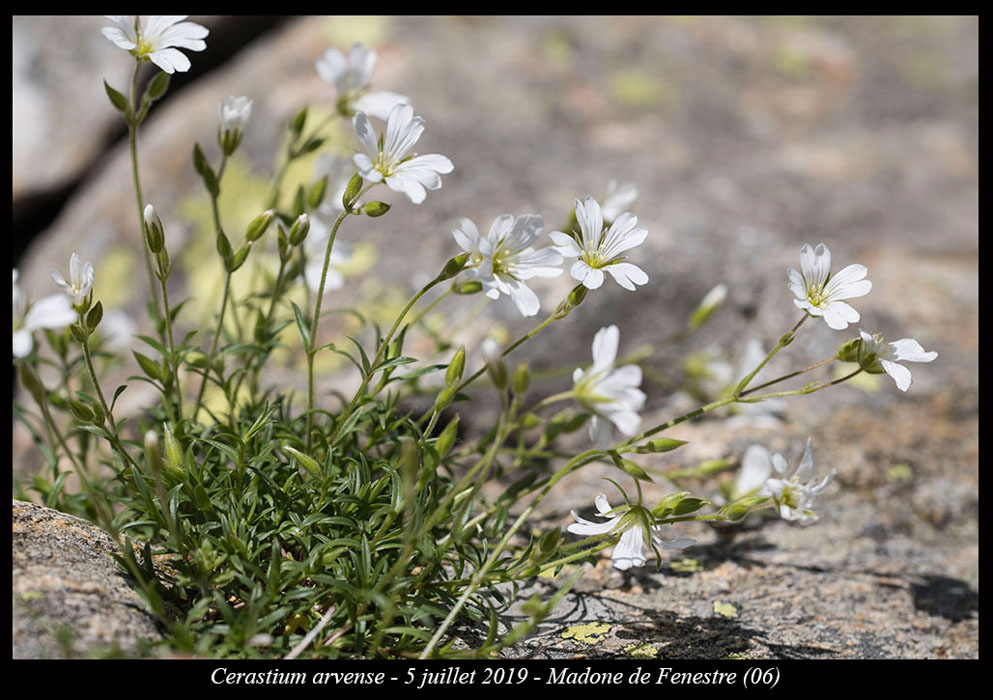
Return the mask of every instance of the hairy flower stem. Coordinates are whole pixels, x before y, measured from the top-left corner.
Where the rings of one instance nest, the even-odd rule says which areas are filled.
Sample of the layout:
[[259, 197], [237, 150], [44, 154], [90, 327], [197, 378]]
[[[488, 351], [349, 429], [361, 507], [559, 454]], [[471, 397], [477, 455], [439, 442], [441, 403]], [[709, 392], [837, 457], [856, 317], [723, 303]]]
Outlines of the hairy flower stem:
[[225, 270], [225, 278], [222, 302], [217, 325], [209, 352], [200, 387], [195, 408], [191, 419], [196, 422], [199, 411], [202, 406], [203, 397], [209, 374], [213, 368], [218, 342], [222, 333], [224, 317], [230, 292], [230, 284], [232, 273]]
[[799, 328], [809, 316], [809, 313], [805, 313], [805, 315], [795, 324], [791, 330], [782, 336], [777, 344], [768, 355], [764, 358], [760, 364], [745, 377], [741, 381], [735, 389], [734, 396], [740, 396], [742, 392], [763, 367], [782, 349], [793, 341], [796, 332]]
[[182, 389], [180, 384], [179, 367], [179, 360], [175, 348], [170, 306], [169, 305], [166, 281], [163, 276], [160, 280], [162, 295], [162, 301], [167, 338], [173, 374], [173, 380], [175, 383], [175, 392], [177, 404], [176, 416], [172, 416], [172, 404], [170, 400], [166, 399], [166, 405], [173, 420], [177, 418], [181, 419], [183, 414], [182, 405]]
[[333, 247], [339, 227], [350, 212], [346, 210], [338, 216], [331, 230], [326, 248], [321, 277], [316, 299], [314, 312], [311, 323], [309, 342], [307, 349], [308, 381], [308, 394], [306, 440], [307, 451], [310, 451], [312, 444], [312, 431], [314, 402], [314, 361], [315, 353], [314, 348], [316, 341], [321, 309], [328, 270]]
[[122, 456], [125, 462], [137, 467], [137, 464], [123, 446], [120, 439], [120, 435], [110, 407], [107, 403], [97, 378], [93, 363], [88, 338], [81, 343], [85, 363], [91, 380], [95, 389], [107, 422], [111, 430], [110, 437], [110, 441]]
[[782, 376], [778, 378], [764, 383], [760, 385], [739, 393], [738, 396], [743, 397], [756, 391], [781, 382], [802, 374], [827, 365], [838, 359], [836, 355], [803, 369]]
[[155, 308], [158, 314], [159, 304], [158, 291], [156, 287], [151, 255], [144, 233], [144, 204], [141, 187], [138, 163], [137, 146], [138, 129], [140, 122], [137, 112], [137, 81], [141, 63], [136, 61], [130, 87], [129, 104], [129, 112], [131, 116], [127, 119], [129, 134], [133, 182], [137, 203], [139, 227], [139, 234], [144, 255], [150, 288]]

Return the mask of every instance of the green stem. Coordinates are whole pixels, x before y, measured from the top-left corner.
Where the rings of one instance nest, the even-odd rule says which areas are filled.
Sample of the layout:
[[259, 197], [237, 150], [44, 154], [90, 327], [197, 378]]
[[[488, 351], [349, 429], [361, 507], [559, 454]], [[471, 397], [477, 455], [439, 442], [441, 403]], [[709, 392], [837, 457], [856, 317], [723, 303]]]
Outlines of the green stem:
[[136, 62], [131, 82], [129, 101], [130, 112], [132, 116], [128, 120], [133, 183], [137, 201], [140, 239], [145, 260], [149, 283], [154, 304], [157, 312], [159, 307], [158, 291], [156, 287], [151, 257], [151, 253], [144, 235], [144, 204], [139, 173], [137, 149], [137, 139], [139, 123], [137, 119], [137, 80], [141, 62]]
[[757, 367], [744, 377], [734, 390], [734, 395], [739, 396], [749, 383], [757, 374], [780, 350], [793, 341], [795, 333], [798, 329], [809, 316], [809, 312], [805, 314], [794, 326], [791, 330], [781, 337], [778, 343], [772, 350], [760, 363]]
[[232, 273], [225, 269], [225, 279], [223, 297], [216, 330], [214, 335], [204, 371], [197, 399], [196, 406], [193, 413], [192, 419], [195, 423], [202, 404], [205, 389], [209, 374], [213, 368], [218, 342], [223, 330], [223, 324], [225, 312], [230, 292], [230, 282]]
[[759, 390], [821, 367], [826, 365], [838, 359], [837, 356], [833, 356], [820, 362], [803, 369], [782, 376], [778, 378], [764, 383], [760, 385], [739, 393], [738, 396], [742, 397]]
[[93, 364], [88, 339], [81, 342], [85, 363], [87, 367], [90, 378], [94, 386], [105, 417], [111, 429], [110, 442], [118, 451], [124, 459], [125, 463], [129, 463], [133, 466], [137, 466], [137, 463], [132, 459], [130, 455], [124, 448], [121, 442], [118, 428], [114, 419], [110, 408], [101, 389]]

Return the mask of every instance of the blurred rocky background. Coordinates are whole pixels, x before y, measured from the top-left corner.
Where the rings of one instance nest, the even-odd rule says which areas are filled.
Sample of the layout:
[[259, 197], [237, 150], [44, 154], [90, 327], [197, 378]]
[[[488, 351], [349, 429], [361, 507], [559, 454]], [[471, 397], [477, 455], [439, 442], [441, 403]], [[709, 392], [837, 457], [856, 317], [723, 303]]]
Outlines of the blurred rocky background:
[[[738, 364], [744, 343], [753, 337], [768, 349], [798, 318], [785, 277], [804, 243], [829, 245], [836, 269], [854, 261], [867, 265], [873, 290], [855, 303], [867, 330], [916, 339], [939, 358], [929, 365], [910, 365], [915, 382], [905, 395], [884, 375], [786, 401], [775, 414], [716, 416], [666, 433], [692, 443], [644, 466], [660, 471], [740, 454], [755, 441], [797, 459], [808, 434], [821, 470], [838, 469], [818, 523], [805, 529], [777, 520], [728, 538], [699, 524], [681, 529], [699, 544], [652, 567], [621, 575], [602, 557], [548, 623], [514, 653], [528, 656], [978, 658], [978, 21], [977, 17], [502, 17], [192, 18], [211, 28], [206, 52], [190, 54], [194, 70], [178, 78], [143, 126], [139, 146], [144, 195], [161, 214], [175, 268], [170, 298], [195, 297], [179, 318], [188, 327], [206, 327], [220, 292], [220, 267], [205, 229], [210, 207], [190, 160], [195, 140], [216, 163], [217, 103], [227, 95], [248, 95], [255, 103], [244, 145], [225, 173], [221, 212], [235, 238], [259, 211], [289, 118], [308, 103], [314, 120], [334, 110], [334, 90], [317, 76], [313, 63], [326, 47], [362, 42], [380, 52], [372, 87], [407, 94], [428, 126], [415, 150], [448, 155], [456, 168], [421, 206], [382, 190], [394, 209], [379, 220], [348, 219], [338, 238], [355, 251], [344, 288], [328, 298], [383, 322], [458, 249], [448, 231], [465, 215], [484, 228], [499, 214], [541, 213], [550, 231], [564, 224], [575, 198], [602, 197], [611, 178], [636, 184], [640, 195], [631, 207], [650, 236], [631, 256], [652, 280], [633, 294], [609, 281], [575, 312], [514, 354], [536, 372], [535, 395], [562, 390], [573, 367], [590, 361], [590, 340], [601, 325], [619, 324], [622, 355], [636, 353], [646, 370], [646, 426], [695, 405], [675, 391], [689, 353], [715, 369]], [[96, 263], [96, 297], [139, 320], [145, 287], [125, 131], [100, 82], [126, 89], [132, 59], [99, 34], [108, 21], [97, 17], [14, 17], [13, 22], [13, 193], [15, 258], [24, 291], [33, 299], [56, 292], [48, 270], [66, 270], [71, 252]], [[485, 333], [511, 340], [533, 326], [505, 299], [480, 307], [476, 297], [443, 301], [427, 325], [474, 349]], [[565, 527], [571, 508], [586, 513], [617, 470], [597, 466], [576, 474], [542, 506], [542, 527]], [[822, 359], [853, 334], [808, 321], [798, 340], [770, 367], [785, 372]], [[682, 344], [671, 344], [704, 294], [717, 283], [728, 285], [728, 298], [708, 324]], [[15, 471], [29, 472], [40, 463], [27, 436], [13, 430]], [[572, 285], [565, 275], [533, 285], [550, 311]], [[356, 378], [327, 358], [322, 390], [353, 385]], [[355, 147], [349, 124], [339, 124], [327, 145], [347, 155]], [[315, 156], [290, 171], [284, 193], [313, 177]], [[134, 412], [150, 399], [134, 386], [120, 400]], [[409, 349], [415, 355], [434, 346], [426, 333], [411, 333]], [[321, 326], [330, 336], [349, 329], [344, 319]], [[672, 488], [660, 477], [649, 499]]]

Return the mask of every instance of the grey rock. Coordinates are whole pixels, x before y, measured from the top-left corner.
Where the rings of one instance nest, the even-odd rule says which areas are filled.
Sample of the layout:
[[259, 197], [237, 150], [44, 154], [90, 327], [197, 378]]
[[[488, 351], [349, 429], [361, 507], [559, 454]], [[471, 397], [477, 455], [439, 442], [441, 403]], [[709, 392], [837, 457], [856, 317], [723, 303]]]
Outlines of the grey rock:
[[117, 549], [110, 537], [99, 528], [78, 518], [30, 503], [14, 500], [12, 520], [13, 658], [67, 658], [77, 656], [141, 654], [162, 636], [156, 619], [135, 591], [129, 579], [110, 557]]

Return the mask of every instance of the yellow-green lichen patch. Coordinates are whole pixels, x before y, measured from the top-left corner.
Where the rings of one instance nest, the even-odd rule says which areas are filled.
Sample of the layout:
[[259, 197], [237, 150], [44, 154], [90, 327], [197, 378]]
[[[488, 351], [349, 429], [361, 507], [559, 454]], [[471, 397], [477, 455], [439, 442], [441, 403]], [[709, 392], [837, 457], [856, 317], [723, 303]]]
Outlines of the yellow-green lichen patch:
[[737, 608], [731, 603], [715, 600], [713, 604], [713, 609], [716, 614], [729, 618], [736, 618], [738, 614]]
[[889, 482], [910, 482], [913, 478], [913, 472], [909, 465], [905, 463], [898, 463], [887, 469], [885, 473], [885, 479]]
[[611, 628], [609, 624], [600, 622], [592, 622], [587, 624], [575, 625], [570, 627], [563, 631], [561, 635], [563, 639], [570, 640], [585, 644], [593, 644], [599, 642], [608, 633]]
[[677, 560], [673, 561], [669, 564], [672, 570], [678, 573], [692, 573], [700, 571], [704, 568], [698, 560], [687, 558]]
[[649, 643], [645, 642], [640, 644], [633, 644], [623, 649], [623, 653], [627, 656], [638, 659], [651, 659], [658, 658], [659, 652], [656, 648]]
[[732, 652], [727, 656], [723, 658], [730, 660], [746, 660], [752, 658], [746, 654], [736, 652]]

